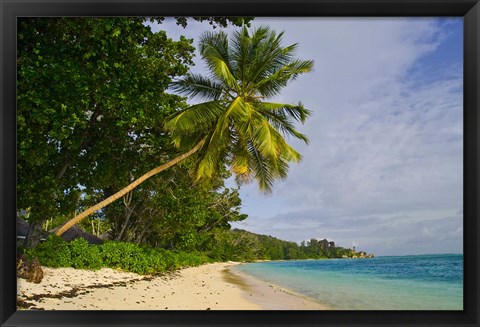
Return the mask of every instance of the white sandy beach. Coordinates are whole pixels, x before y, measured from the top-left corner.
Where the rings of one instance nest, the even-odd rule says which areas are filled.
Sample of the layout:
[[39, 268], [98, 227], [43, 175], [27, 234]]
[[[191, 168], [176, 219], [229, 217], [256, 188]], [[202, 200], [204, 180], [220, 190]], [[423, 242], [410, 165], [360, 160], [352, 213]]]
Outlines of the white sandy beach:
[[17, 279], [17, 300], [19, 308], [25, 309], [42, 310], [321, 310], [327, 308], [318, 303], [236, 271], [228, 269], [239, 263], [229, 262], [208, 264], [197, 267], [186, 268], [171, 274], [153, 277], [118, 271], [106, 268], [97, 271], [81, 270], [70, 268], [52, 268], [42, 267], [45, 276], [40, 284], [30, 283], [23, 279]]

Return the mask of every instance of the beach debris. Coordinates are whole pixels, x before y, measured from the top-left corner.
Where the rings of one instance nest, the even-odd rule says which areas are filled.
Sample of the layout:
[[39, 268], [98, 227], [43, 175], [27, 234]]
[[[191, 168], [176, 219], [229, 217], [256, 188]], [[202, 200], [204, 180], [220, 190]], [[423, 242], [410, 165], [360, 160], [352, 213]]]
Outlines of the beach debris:
[[17, 309], [20, 310], [28, 309], [31, 310], [45, 310], [44, 308], [36, 307], [36, 304], [31, 302], [24, 301], [23, 299], [17, 297]]
[[17, 277], [25, 279], [29, 282], [35, 283], [37, 284], [41, 282], [43, 278], [43, 271], [40, 265], [40, 262], [36, 258], [31, 260], [26, 257], [26, 255], [22, 254], [17, 259], [16, 270], [17, 268]]

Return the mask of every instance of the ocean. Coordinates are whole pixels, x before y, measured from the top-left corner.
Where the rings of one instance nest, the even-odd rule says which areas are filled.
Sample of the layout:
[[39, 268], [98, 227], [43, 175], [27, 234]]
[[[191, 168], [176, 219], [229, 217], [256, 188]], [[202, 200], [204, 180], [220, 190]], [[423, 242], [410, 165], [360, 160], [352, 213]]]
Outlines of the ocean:
[[296, 292], [313, 299], [333, 309], [342, 310], [463, 310], [463, 254], [458, 254], [438, 255], [383, 256], [366, 259], [340, 259], [318, 260], [278, 261], [251, 263], [240, 265], [235, 268], [256, 278]]

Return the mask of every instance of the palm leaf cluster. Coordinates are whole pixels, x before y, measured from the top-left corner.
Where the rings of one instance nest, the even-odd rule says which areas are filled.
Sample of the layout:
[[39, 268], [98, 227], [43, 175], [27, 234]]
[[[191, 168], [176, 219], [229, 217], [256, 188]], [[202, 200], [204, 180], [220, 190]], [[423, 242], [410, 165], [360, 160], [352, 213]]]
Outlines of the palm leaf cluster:
[[295, 129], [295, 121], [303, 123], [310, 113], [302, 104], [287, 104], [270, 102], [286, 85], [301, 74], [309, 72], [313, 69], [313, 61], [297, 59], [293, 56], [298, 44], [282, 46], [283, 33], [278, 34], [266, 27], [259, 27], [251, 32], [245, 27], [235, 32], [230, 40], [225, 32], [206, 32], [201, 37], [199, 50], [208, 67], [210, 75], [191, 74], [173, 84], [174, 90], [187, 97], [200, 99], [204, 101], [178, 112], [166, 122], [166, 129], [170, 131], [174, 144], [178, 147], [189, 147], [200, 141], [205, 142], [196, 157], [195, 174], [197, 179], [212, 177], [224, 163], [229, 164], [239, 183], [257, 180], [261, 191], [270, 193], [274, 180], [286, 178], [289, 162], [298, 162], [302, 156], [286, 142], [285, 137], [292, 137], [308, 143], [307, 137]]

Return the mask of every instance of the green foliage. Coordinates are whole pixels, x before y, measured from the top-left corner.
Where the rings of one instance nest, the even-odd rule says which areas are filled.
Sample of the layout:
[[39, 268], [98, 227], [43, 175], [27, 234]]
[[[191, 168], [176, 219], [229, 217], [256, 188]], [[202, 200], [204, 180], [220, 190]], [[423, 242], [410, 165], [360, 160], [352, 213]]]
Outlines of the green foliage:
[[353, 250], [335, 246], [326, 247], [324, 241], [312, 239], [306, 245], [304, 241], [300, 246], [296, 243], [283, 240], [270, 236], [252, 233], [244, 230], [235, 229], [218, 232], [213, 236], [214, 241], [206, 251], [211, 258], [220, 261], [230, 260], [241, 261], [268, 260], [291, 260], [316, 259], [341, 258], [345, 256], [350, 258], [355, 256]]
[[32, 249], [25, 249], [25, 253], [28, 257], [32, 258], [41, 258], [41, 264], [46, 266], [53, 267], [71, 267], [71, 251], [68, 243], [59, 237], [52, 234], [47, 237], [45, 242], [41, 243]]
[[[215, 28], [220, 27], [226, 27], [230, 24], [236, 26], [243, 26], [244, 24], [250, 28], [250, 21], [254, 19], [254, 17], [241, 17], [237, 16], [221, 17], [218, 16], [214, 17], [209, 17], [203, 16], [201, 17], [190, 17], [196, 20], [201, 22], [206, 21]], [[185, 28], [188, 23], [188, 17], [175, 17], [177, 21], [177, 25], [180, 25]]]
[[102, 268], [102, 259], [101, 254], [98, 247], [89, 245], [89, 244], [85, 239], [81, 238], [77, 238], [69, 243], [68, 246], [70, 250], [70, 254], [71, 258], [70, 264], [73, 268], [82, 269], [86, 269], [86, 268], [94, 270]]
[[206, 255], [199, 253], [174, 252], [163, 249], [157, 249], [146, 246], [140, 246], [132, 243], [122, 242], [106, 242], [100, 245], [91, 245], [81, 237], [73, 241], [67, 242], [54, 235], [50, 235], [46, 241], [31, 249], [25, 249], [25, 252], [29, 258], [38, 258], [42, 265], [50, 267], [72, 267], [78, 269], [89, 269], [94, 270], [105, 267], [142, 274], [153, 274], [176, 270], [180, 268], [199, 265], [211, 261]]
[[103, 261], [103, 265], [107, 267], [129, 271], [141, 274], [151, 274], [168, 270], [168, 260], [162, 253], [151, 248], [143, 247], [132, 243], [120, 242], [107, 242], [99, 246]]
[[120, 269], [123, 265], [124, 259], [128, 259], [130, 255], [128, 247], [133, 247], [133, 244], [125, 243], [117, 242], [119, 243], [113, 242], [106, 242], [101, 245], [102, 249], [101, 254], [102, 252], [102, 258], [105, 266], [116, 269]]
[[192, 59], [194, 48], [189, 40], [182, 38], [178, 42], [168, 38], [164, 31], [153, 32], [143, 18], [125, 17], [84, 17], [53, 18], [21, 17], [18, 22], [18, 47], [17, 126], [18, 135], [17, 168], [18, 175], [17, 192], [19, 208], [32, 208], [29, 220], [42, 222], [53, 217], [62, 216], [67, 217], [121, 185], [125, 185], [133, 175], [139, 174], [151, 168], [160, 157], [170, 155], [172, 148], [161, 126], [165, 117], [185, 105], [182, 98], [165, 92], [172, 79], [186, 73]]

